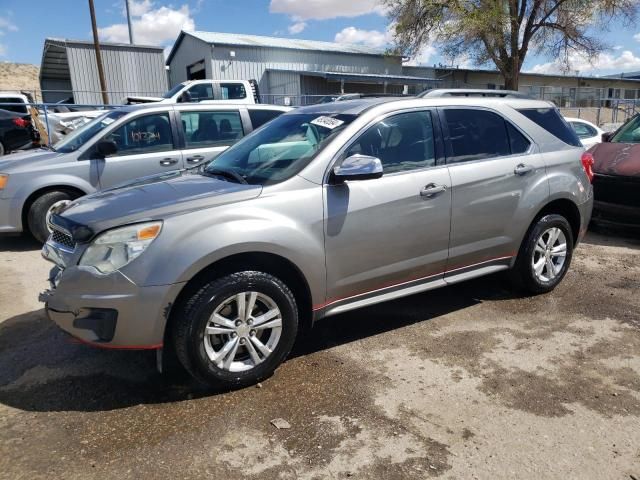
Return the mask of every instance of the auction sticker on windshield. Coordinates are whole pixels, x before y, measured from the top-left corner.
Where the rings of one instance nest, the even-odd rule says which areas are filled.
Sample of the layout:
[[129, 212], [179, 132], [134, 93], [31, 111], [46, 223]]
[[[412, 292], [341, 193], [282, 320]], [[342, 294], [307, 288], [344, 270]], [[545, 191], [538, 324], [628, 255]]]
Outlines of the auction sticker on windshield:
[[321, 116], [309, 122], [312, 124], [330, 129], [332, 130], [343, 124], [345, 121], [326, 116]]

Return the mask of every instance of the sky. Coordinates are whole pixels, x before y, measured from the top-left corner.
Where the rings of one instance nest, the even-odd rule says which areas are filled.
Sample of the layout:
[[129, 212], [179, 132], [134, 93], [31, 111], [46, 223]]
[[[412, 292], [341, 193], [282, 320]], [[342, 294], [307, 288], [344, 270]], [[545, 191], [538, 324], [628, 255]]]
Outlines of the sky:
[[[276, 36], [346, 43], [358, 43], [386, 50], [392, 39], [384, 9], [377, 0], [131, 0], [135, 39], [137, 43], [163, 46], [169, 49], [181, 30], [196, 30]], [[87, 0], [0, 0], [0, 61], [40, 64], [44, 38], [91, 39], [91, 25]], [[640, 70], [640, 25], [624, 27], [617, 25], [609, 31], [602, 30], [597, 34], [611, 47], [591, 63], [577, 54], [572, 57], [571, 71], [584, 75], [600, 75]], [[94, 0], [100, 36], [103, 41], [128, 43], [128, 34], [123, 0]], [[442, 57], [436, 47], [428, 45], [410, 63], [429, 65], [440, 63], [462, 67], [474, 67], [466, 58], [448, 59]], [[561, 69], [558, 61], [544, 56], [529, 54], [522, 70], [543, 73], [558, 73]]]

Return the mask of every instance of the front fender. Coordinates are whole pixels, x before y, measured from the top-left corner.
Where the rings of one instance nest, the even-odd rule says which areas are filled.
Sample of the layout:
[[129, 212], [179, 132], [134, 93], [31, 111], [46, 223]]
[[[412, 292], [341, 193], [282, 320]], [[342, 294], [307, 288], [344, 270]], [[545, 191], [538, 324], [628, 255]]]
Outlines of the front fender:
[[139, 286], [162, 285], [188, 281], [205, 268], [218, 261], [233, 255], [252, 252], [267, 253], [282, 257], [295, 265], [307, 280], [314, 302], [324, 300], [326, 278], [323, 227], [322, 193], [320, 187], [296, 192], [283, 196], [258, 199], [227, 206], [179, 215], [165, 220], [161, 234], [143, 255], [121, 270]]
[[78, 177], [67, 175], [45, 175], [39, 178], [35, 177], [20, 185], [13, 193], [12, 197], [6, 201], [10, 202], [11, 216], [10, 220], [13, 225], [22, 225], [22, 215], [25, 203], [35, 192], [42, 190], [46, 190], [58, 188], [71, 188], [79, 190], [87, 194], [96, 192], [96, 188], [90, 183]]

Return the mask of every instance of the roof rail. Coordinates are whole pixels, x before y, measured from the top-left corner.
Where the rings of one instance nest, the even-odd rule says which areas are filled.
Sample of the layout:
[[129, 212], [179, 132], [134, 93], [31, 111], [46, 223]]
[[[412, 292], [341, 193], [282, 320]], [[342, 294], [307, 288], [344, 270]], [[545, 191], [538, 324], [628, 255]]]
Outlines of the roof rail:
[[518, 91], [508, 90], [480, 89], [429, 89], [431, 90], [426, 90], [417, 95], [418, 97], [427, 98], [456, 97], [456, 96], [465, 97], [475, 96], [505, 98], [532, 98]]

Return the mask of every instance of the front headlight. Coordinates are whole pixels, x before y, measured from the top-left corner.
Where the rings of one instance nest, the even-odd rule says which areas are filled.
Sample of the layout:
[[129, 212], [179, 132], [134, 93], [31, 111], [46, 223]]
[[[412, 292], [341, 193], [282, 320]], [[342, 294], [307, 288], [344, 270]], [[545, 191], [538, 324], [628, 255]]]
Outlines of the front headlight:
[[162, 226], [161, 221], [136, 224], [111, 230], [98, 236], [84, 253], [79, 263], [80, 266], [92, 266], [105, 275], [123, 267], [143, 253], [146, 249], [159, 234]]
[[5, 174], [0, 174], [0, 190], [3, 190], [5, 187], [8, 181], [9, 175]]

